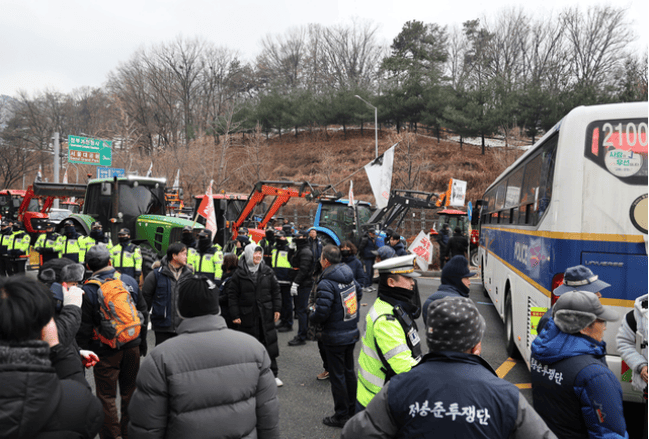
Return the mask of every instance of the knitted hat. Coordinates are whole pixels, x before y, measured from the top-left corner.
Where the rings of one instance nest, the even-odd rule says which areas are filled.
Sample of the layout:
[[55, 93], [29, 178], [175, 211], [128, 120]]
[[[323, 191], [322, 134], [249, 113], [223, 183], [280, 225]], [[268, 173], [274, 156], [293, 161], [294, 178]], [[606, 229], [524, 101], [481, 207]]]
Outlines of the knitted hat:
[[110, 260], [110, 253], [105, 245], [94, 245], [87, 251], [85, 257], [85, 261], [88, 266], [91, 270], [96, 271], [107, 266]]
[[217, 314], [220, 312], [219, 303], [219, 289], [216, 284], [205, 276], [192, 276], [181, 279], [178, 292], [178, 312], [182, 318], [189, 318], [206, 315]]
[[482, 339], [486, 326], [485, 321], [472, 300], [464, 297], [446, 297], [432, 302], [428, 308], [427, 327], [427, 343], [430, 351], [448, 351], [465, 352], [476, 346]]

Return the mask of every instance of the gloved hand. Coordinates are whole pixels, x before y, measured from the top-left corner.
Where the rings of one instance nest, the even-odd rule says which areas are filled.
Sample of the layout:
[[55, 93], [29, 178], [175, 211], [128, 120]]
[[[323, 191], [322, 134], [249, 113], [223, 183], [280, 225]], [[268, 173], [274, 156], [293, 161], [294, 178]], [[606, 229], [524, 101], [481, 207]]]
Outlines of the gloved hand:
[[76, 286], [72, 286], [67, 288], [63, 285], [63, 295], [64, 293], [63, 302], [63, 306], [72, 305], [79, 307], [81, 307], [83, 299], [83, 294], [84, 294], [82, 289]]
[[99, 362], [99, 358], [94, 352], [87, 350], [80, 350], [79, 352], [82, 358], [82, 362], [84, 366], [84, 367], [89, 368], [95, 365], [95, 364]]
[[290, 292], [291, 296], [297, 296], [298, 294], [298, 283], [297, 285], [294, 281], [291, 285], [291, 287]]
[[295, 250], [297, 248], [294, 240], [290, 242], [288, 248], [289, 246], [289, 249]]

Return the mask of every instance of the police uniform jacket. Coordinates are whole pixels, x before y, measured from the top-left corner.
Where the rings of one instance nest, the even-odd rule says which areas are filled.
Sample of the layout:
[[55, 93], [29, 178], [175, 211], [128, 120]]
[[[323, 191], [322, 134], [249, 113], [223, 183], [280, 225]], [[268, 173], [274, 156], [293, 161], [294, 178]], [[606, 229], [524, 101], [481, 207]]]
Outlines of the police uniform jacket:
[[342, 439], [355, 439], [385, 437], [396, 438], [436, 438], [440, 437], [473, 438], [513, 438], [528, 439], [556, 438], [514, 385], [499, 378], [487, 362], [480, 357], [472, 354], [445, 351], [428, 353], [418, 365], [409, 372], [395, 376], [382, 389], [364, 410], [356, 415], [347, 422], [342, 433]]
[[361, 334], [358, 329], [359, 314], [358, 305], [362, 295], [360, 285], [355, 280], [351, 270], [344, 262], [328, 267], [324, 270], [317, 286], [315, 304], [315, 308], [310, 317], [312, 323], [323, 325], [321, 341], [324, 345], [341, 346], [357, 343]]

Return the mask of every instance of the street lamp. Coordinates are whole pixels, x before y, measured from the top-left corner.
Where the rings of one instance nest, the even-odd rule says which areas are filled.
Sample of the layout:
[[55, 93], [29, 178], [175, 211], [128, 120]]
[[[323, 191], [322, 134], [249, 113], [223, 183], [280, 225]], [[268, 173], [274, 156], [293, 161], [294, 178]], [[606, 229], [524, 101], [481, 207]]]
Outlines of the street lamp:
[[354, 96], [359, 99], [369, 106], [370, 107], [374, 108], [375, 118], [375, 158], [378, 158], [378, 141], [377, 120], [377, 107], [374, 106], [368, 102], [358, 95]]

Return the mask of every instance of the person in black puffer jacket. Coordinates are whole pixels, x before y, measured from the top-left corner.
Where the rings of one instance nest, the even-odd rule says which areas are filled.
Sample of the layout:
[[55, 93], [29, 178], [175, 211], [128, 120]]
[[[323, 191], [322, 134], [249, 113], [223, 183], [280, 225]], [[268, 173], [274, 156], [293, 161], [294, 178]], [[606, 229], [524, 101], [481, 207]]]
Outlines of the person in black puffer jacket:
[[87, 386], [72, 379], [62, 379], [57, 376], [61, 367], [68, 368], [63, 363], [69, 362], [70, 358], [61, 354], [62, 346], [59, 342], [50, 292], [37, 280], [20, 276], [0, 281], [2, 292], [0, 299], [0, 387], [2, 394], [0, 401], [0, 435], [4, 438], [28, 439], [51, 438], [94, 438], [103, 423], [102, 405]]
[[360, 338], [360, 333], [357, 326], [359, 319], [358, 303], [362, 296], [360, 284], [356, 281], [350, 268], [345, 264], [341, 262], [341, 253], [339, 247], [332, 245], [327, 245], [323, 250], [321, 260], [323, 271], [317, 285], [315, 305], [310, 310], [310, 321], [323, 327], [320, 338], [326, 358], [330, 379], [335, 412], [333, 416], [324, 417], [323, 424], [335, 427], [341, 427], [355, 412], [356, 388], [356, 378], [354, 368], [354, 346]]
[[288, 342], [289, 346], [300, 346], [306, 344], [308, 325], [308, 317], [307, 312], [309, 296], [313, 285], [314, 268], [319, 265], [315, 263], [313, 254], [308, 241], [308, 235], [307, 231], [299, 230], [293, 240], [298, 250], [290, 258], [291, 265], [297, 272], [291, 286], [290, 294], [294, 297], [296, 317], [298, 321], [298, 332], [296, 336]]
[[237, 329], [253, 336], [265, 346], [271, 359], [271, 369], [276, 378], [277, 385], [282, 385], [278, 377], [278, 368], [276, 359], [279, 355], [278, 339], [275, 324], [279, 319], [281, 308], [281, 295], [278, 281], [272, 269], [263, 263], [263, 249], [255, 243], [247, 245], [244, 250], [244, 256], [240, 259], [238, 267], [232, 276], [225, 289], [228, 299], [230, 316]]

